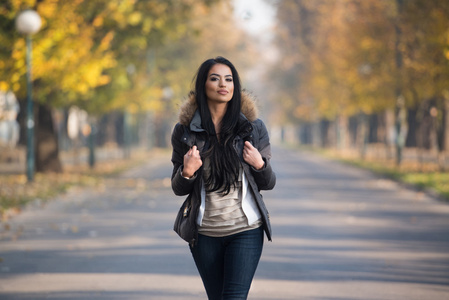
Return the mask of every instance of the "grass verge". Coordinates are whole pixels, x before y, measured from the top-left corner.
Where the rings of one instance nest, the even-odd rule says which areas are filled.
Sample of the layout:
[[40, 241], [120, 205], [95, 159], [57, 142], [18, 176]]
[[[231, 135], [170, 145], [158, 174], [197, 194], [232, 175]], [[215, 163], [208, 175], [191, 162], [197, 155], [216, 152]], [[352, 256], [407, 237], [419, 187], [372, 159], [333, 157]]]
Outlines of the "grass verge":
[[131, 159], [117, 159], [97, 162], [95, 168], [91, 169], [85, 164], [64, 166], [64, 173], [36, 173], [33, 182], [27, 182], [26, 174], [0, 174], [0, 213], [1, 221], [5, 221], [11, 216], [19, 212], [24, 206], [30, 202], [35, 201], [39, 203], [43, 203], [65, 192], [71, 187], [75, 186], [88, 187], [93, 187], [98, 186], [103, 183], [103, 179], [109, 177], [119, 174], [124, 171], [143, 163], [145, 160], [149, 159], [153, 152], [133, 152]]
[[356, 159], [348, 159], [346, 158], [341, 160], [346, 163], [370, 170], [379, 175], [410, 185], [419, 190], [424, 191], [431, 191], [437, 194], [444, 200], [449, 201], [449, 172], [429, 171], [419, 171], [411, 170], [405, 167], [399, 168], [383, 162], [364, 161]]

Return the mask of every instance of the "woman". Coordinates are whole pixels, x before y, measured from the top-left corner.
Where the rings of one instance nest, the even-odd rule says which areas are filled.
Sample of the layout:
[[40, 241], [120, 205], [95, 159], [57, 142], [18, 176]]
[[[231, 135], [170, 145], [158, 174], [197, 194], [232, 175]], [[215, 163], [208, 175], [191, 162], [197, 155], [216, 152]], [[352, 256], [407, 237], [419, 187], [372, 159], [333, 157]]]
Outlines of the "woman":
[[259, 191], [274, 189], [276, 178], [270, 164], [271, 152], [268, 134], [264, 123], [258, 118], [254, 101], [249, 95], [241, 91], [239, 76], [231, 62], [224, 58], [218, 57], [204, 62], [198, 70], [195, 82], [195, 91], [190, 93], [189, 97], [182, 107], [178, 123], [175, 127], [172, 136], [173, 155], [172, 189], [176, 195], [188, 195], [175, 222], [174, 230], [189, 243], [190, 249], [210, 300], [227, 299], [246, 299], [262, 252], [264, 231], [271, 241], [271, 231], [269, 216]]

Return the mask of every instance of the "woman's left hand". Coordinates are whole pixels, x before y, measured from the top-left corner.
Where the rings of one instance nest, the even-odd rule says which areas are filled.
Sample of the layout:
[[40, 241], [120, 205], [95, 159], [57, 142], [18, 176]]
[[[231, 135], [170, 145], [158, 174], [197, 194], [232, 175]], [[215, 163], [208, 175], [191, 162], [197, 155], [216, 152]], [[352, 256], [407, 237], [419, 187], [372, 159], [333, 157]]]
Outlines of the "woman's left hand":
[[244, 147], [243, 150], [243, 158], [248, 164], [252, 166], [257, 170], [259, 170], [263, 168], [265, 163], [264, 162], [261, 155], [257, 149], [248, 141], [245, 141]]

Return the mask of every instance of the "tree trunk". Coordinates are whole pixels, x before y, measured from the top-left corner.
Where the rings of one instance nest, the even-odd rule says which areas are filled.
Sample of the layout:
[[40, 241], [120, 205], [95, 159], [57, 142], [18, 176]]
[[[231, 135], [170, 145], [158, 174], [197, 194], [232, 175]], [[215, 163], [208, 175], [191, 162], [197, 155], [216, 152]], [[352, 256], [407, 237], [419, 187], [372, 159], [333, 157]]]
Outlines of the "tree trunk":
[[449, 101], [446, 97], [442, 99], [442, 105], [441, 114], [442, 112], [441, 123], [436, 127], [438, 150], [438, 163], [440, 171], [447, 171], [446, 162], [446, 155], [449, 148]]
[[402, 54], [400, 49], [400, 45], [402, 40], [402, 31], [400, 27], [401, 17], [403, 5], [404, 0], [396, 0], [397, 14], [397, 19], [395, 25], [395, 62], [397, 74], [396, 91], [395, 90], [396, 98], [395, 120], [396, 136], [396, 165], [400, 167], [402, 160], [402, 154], [405, 143], [405, 135], [406, 131], [405, 125], [406, 119], [405, 98], [403, 97], [401, 76], [400, 75], [402, 71], [403, 67], [403, 59]]
[[318, 120], [317, 122], [313, 122], [311, 125], [312, 139], [312, 145], [315, 147], [322, 147], [322, 145], [320, 137], [320, 124]]
[[97, 133], [96, 142], [101, 146], [112, 146], [117, 147], [118, 143], [121, 142], [122, 137], [120, 132], [116, 129], [121, 126], [118, 113], [114, 112], [103, 116], [98, 123], [97, 129]]
[[415, 127], [415, 138], [416, 146], [417, 160], [420, 172], [421, 171], [423, 170], [424, 156], [424, 127], [423, 120], [421, 119], [414, 125]]
[[384, 112], [376, 114], [376, 128], [375, 133], [373, 133], [375, 136], [375, 141], [379, 146], [384, 145], [380, 147], [376, 147], [376, 157], [380, 159], [386, 159], [389, 157], [386, 155], [384, 155], [384, 151], [383, 151], [386, 144], [387, 136], [387, 129], [386, 116]]
[[367, 136], [368, 130], [367, 117], [364, 113], [360, 113], [357, 117], [357, 130], [356, 143], [357, 147], [359, 150], [360, 158], [365, 161], [366, 156]]
[[24, 99], [18, 98], [18, 102], [19, 104], [20, 110], [17, 116], [17, 121], [19, 124], [20, 129], [19, 132], [19, 138], [18, 145], [25, 146], [26, 146], [26, 98]]
[[35, 105], [38, 106], [36, 136], [36, 172], [55, 172], [59, 173], [62, 172], [62, 166], [59, 157], [59, 149], [57, 137], [54, 127], [51, 108], [49, 106], [36, 103]]
[[445, 152], [449, 151], [449, 99], [445, 97], [444, 101], [443, 112], [443, 116], [442, 135], [442, 148]]
[[349, 121], [347, 116], [343, 115], [339, 115], [337, 118], [337, 127], [336, 125], [337, 131], [337, 148], [340, 150], [344, 151], [348, 149], [349, 147], [349, 134], [348, 123]]
[[403, 149], [405, 145], [405, 142], [408, 130], [407, 117], [407, 111], [405, 107], [405, 99], [401, 96], [399, 96], [396, 103], [396, 112], [395, 114], [396, 118], [395, 122], [396, 134], [396, 165], [399, 166], [401, 165], [403, 157]]
[[385, 112], [385, 137], [384, 141], [386, 153], [387, 160], [393, 159], [394, 155], [393, 153], [393, 149], [395, 142], [395, 118], [394, 111], [391, 109], [387, 109]]

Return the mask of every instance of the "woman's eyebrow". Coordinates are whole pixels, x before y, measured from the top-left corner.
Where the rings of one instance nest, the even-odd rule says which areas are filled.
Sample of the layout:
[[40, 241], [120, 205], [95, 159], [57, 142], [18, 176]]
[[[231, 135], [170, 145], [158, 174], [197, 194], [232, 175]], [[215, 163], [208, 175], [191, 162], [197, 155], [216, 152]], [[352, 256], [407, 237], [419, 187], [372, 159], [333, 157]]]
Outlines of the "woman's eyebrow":
[[[216, 76], [220, 77], [220, 75], [215, 73], [213, 73], [209, 75], [209, 77], [212, 76]], [[232, 75], [226, 75], [223, 77], [232, 77]]]

